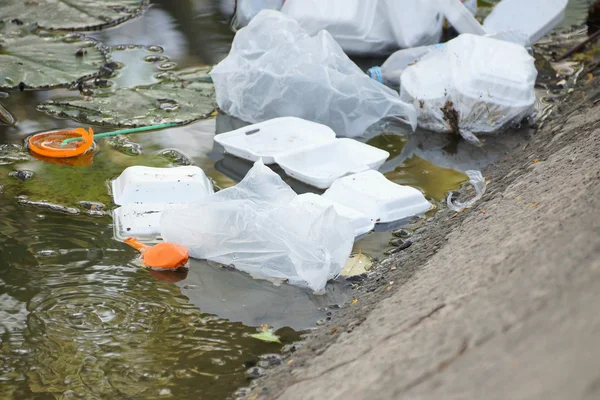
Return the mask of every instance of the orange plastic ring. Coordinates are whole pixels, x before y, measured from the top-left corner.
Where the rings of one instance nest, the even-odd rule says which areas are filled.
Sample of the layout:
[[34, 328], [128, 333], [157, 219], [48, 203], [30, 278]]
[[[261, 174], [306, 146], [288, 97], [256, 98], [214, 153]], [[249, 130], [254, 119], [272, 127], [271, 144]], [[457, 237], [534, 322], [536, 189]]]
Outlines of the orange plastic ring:
[[[66, 130], [40, 133], [29, 138], [29, 149], [34, 153], [41, 156], [52, 158], [67, 158], [80, 156], [89, 150], [93, 144], [93, 131], [90, 127], [88, 131], [82, 128], [77, 128], [73, 130]], [[70, 142], [66, 146], [62, 146], [63, 140], [75, 137], [82, 137], [81, 141]]]

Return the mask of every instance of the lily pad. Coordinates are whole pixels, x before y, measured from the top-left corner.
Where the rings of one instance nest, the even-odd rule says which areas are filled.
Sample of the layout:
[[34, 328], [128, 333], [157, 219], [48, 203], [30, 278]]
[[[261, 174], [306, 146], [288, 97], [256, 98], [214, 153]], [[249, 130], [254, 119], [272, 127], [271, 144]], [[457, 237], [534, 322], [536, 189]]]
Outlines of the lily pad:
[[98, 43], [79, 34], [61, 34], [41, 36], [30, 30], [21, 28], [14, 22], [0, 22], [0, 85], [0, 89], [46, 89], [67, 86], [75, 82], [98, 75], [106, 60], [104, 53]]
[[116, 25], [140, 15], [148, 5], [148, 0], [2, 0], [0, 7], [0, 19], [17, 19], [21, 22], [34, 23], [46, 29], [53, 30], [94, 30]]
[[[186, 124], [196, 120], [207, 118], [216, 110], [216, 105], [214, 85], [207, 81], [206, 73], [196, 73], [186, 70], [184, 75], [186, 79], [176, 74], [172, 75], [169, 80], [164, 80], [155, 84], [125, 88], [120, 88], [104, 92], [96, 92], [92, 97], [80, 96], [49, 100], [41, 104], [38, 109], [51, 115], [63, 118], [70, 118], [84, 123], [122, 127], [132, 127], [145, 126], [164, 123], [173, 123]], [[190, 75], [194, 79], [187, 79]]]
[[0, 103], [0, 124], [7, 125], [14, 125], [16, 121], [13, 115]]

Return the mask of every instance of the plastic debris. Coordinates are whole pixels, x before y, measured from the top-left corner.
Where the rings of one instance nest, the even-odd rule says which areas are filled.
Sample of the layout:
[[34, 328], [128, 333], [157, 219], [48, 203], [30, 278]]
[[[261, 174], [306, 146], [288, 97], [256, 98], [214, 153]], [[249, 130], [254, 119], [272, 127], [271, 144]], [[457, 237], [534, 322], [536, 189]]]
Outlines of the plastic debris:
[[187, 249], [179, 245], [171, 243], [163, 242], [151, 247], [143, 244], [132, 237], [125, 239], [125, 243], [139, 251], [141, 253], [143, 262], [148, 267], [159, 270], [173, 270], [184, 266], [188, 261], [189, 257]]
[[266, 342], [273, 343], [281, 343], [280, 338], [276, 335], [274, 334], [272, 329], [271, 329], [266, 325], [262, 324], [261, 328], [259, 333], [251, 334], [250, 337]]
[[171, 168], [159, 168], [139, 166], [126, 168], [121, 175], [112, 182], [112, 192], [115, 204], [120, 205], [135, 203], [181, 203], [198, 199], [214, 192], [212, 184], [201, 168], [194, 166], [186, 166]]
[[342, 217], [347, 219], [352, 225], [354, 229], [354, 233], [355, 237], [359, 237], [373, 230], [374, 226], [374, 222], [366, 215], [359, 211], [349, 207], [313, 193], [306, 193], [296, 197], [292, 202], [297, 204], [308, 203], [312, 206], [319, 206], [325, 209], [329, 207], [334, 207], [335, 211]]
[[439, 9], [448, 20], [453, 27], [460, 33], [467, 33], [479, 35], [485, 35], [487, 32], [475, 18], [474, 15], [468, 7], [460, 0], [437, 0], [437, 5]]
[[[49, 158], [68, 158], [81, 156], [92, 148], [93, 144], [93, 131], [90, 127], [87, 131], [83, 128], [75, 128], [77, 129], [59, 130], [35, 134], [28, 139], [29, 150], [36, 155]], [[67, 145], [63, 145], [63, 141], [70, 138], [80, 138], [81, 140], [72, 142]]]
[[235, 9], [235, 13], [232, 25], [234, 29], [240, 29], [248, 24], [261, 10], [266, 9], [280, 10], [286, 0], [236, 0]]
[[321, 30], [327, 30], [347, 53], [358, 55], [384, 54], [400, 47], [404, 48], [437, 43], [441, 39], [443, 19], [438, 11], [434, 0], [287, 0], [281, 10], [285, 14], [295, 19], [311, 34], [315, 34]]
[[469, 170], [465, 172], [469, 178], [469, 182], [474, 188], [476, 193], [475, 197], [470, 200], [466, 202], [453, 202], [452, 200], [453, 192], [449, 193], [447, 199], [447, 204], [450, 209], [454, 211], [459, 212], [474, 205], [477, 201], [481, 199], [486, 190], [486, 182], [482, 175], [480, 171]]
[[422, 46], [399, 50], [392, 54], [381, 66], [377, 66], [370, 68], [367, 72], [370, 77], [398, 91], [400, 87], [400, 79], [402, 71], [436, 49], [442, 47], [442, 44], [436, 44], [438, 45]]
[[356, 137], [363, 135], [370, 126], [383, 119], [395, 119], [416, 127], [416, 113], [414, 107], [401, 101], [397, 93], [369, 78], [350, 60], [328, 32], [322, 31], [311, 37], [295, 20], [276, 11], [262, 10], [246, 28], [237, 32], [229, 55], [211, 71], [217, 94], [217, 103], [224, 112], [246, 121], [254, 123], [284, 116], [295, 116], [330, 126], [340, 136]]
[[564, 19], [568, 0], [503, 0], [497, 4], [490, 14], [485, 20], [483, 26], [487, 32], [517, 31], [521, 32], [527, 36], [529, 44], [533, 44], [550, 32], [556, 26]]
[[336, 277], [340, 272], [350, 253], [354, 239], [354, 227], [331, 207], [325, 208], [305, 203], [292, 202], [297, 196], [287, 184], [259, 160], [239, 184], [178, 208], [164, 211], [161, 218], [161, 232], [164, 239], [190, 249], [190, 255], [195, 258], [209, 260], [231, 266], [260, 278], [287, 279], [291, 284], [310, 287], [314, 292], [323, 290], [328, 279]]
[[568, 0], [503, 0], [498, 3], [481, 25], [474, 17], [467, 4], [458, 0], [439, 0], [438, 7], [456, 30], [460, 33], [468, 33], [480, 35], [505, 33], [505, 38], [508, 32], [525, 38], [527, 46], [532, 45], [547, 34], [564, 19]]
[[215, 136], [215, 141], [224, 147], [225, 151], [231, 154], [254, 162], [260, 159], [266, 164], [273, 164], [276, 156], [315, 147], [335, 140], [335, 132], [328, 127], [324, 125], [294, 117], [280, 117], [229, 132], [221, 134]]
[[339, 179], [322, 195], [325, 198], [355, 209], [368, 216], [374, 223], [385, 223], [398, 221], [413, 216], [425, 213], [432, 207], [419, 190], [411, 187], [398, 185], [388, 180], [384, 175], [377, 171], [371, 170]]
[[275, 160], [289, 176], [318, 188], [325, 189], [331, 186], [334, 181], [344, 176], [361, 172], [371, 169], [378, 169], [389, 156], [388, 152], [352, 139], [337, 139], [321, 146], [277, 156]]
[[535, 102], [534, 86], [537, 74], [533, 59], [523, 47], [516, 44], [490, 38], [468, 34], [463, 34], [447, 43], [437, 51], [423, 57], [418, 63], [405, 69], [401, 77], [401, 98], [414, 105], [418, 113], [419, 126], [433, 131], [458, 133], [469, 142], [480, 143], [474, 133], [494, 132], [518, 123], [533, 113]]
[[165, 209], [172, 208], [180, 204], [193, 201], [214, 193], [213, 185], [201, 168], [194, 166], [186, 166], [171, 168], [158, 168], [138, 166], [128, 168], [116, 179], [111, 184], [114, 203], [121, 206], [113, 210], [114, 239], [122, 241], [128, 237], [133, 236], [145, 242], [155, 242], [160, 239], [160, 216]]

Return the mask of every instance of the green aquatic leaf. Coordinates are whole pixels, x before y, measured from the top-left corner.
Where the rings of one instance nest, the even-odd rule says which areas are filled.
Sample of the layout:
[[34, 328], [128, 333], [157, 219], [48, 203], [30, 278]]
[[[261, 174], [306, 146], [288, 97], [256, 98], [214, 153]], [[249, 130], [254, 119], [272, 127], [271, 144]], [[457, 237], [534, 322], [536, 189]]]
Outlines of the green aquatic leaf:
[[345, 265], [340, 274], [345, 277], [357, 276], [363, 274], [372, 268], [373, 261], [370, 257], [360, 252], [359, 253], [351, 256], [347, 261]]
[[266, 342], [273, 343], [281, 343], [279, 337], [273, 333], [272, 329], [269, 329], [267, 325], [262, 325], [261, 330], [259, 333], [251, 334], [250, 337]]
[[0, 22], [0, 89], [46, 89], [67, 86], [81, 80], [98, 75], [106, 60], [104, 52], [97, 42], [78, 34], [46, 34], [42, 35], [21, 26], [13, 22]]
[[144, 11], [148, 4], [148, 0], [1, 0], [0, 5], [0, 20], [7, 19], [11, 20], [16, 19], [23, 23], [35, 23], [41, 27], [52, 30], [93, 30], [113, 26], [138, 16]]
[[13, 115], [0, 103], [0, 124], [7, 125], [14, 125], [16, 121]]
[[[193, 79], [184, 79], [175, 74], [168, 80], [164, 80], [155, 84], [97, 92], [92, 97], [84, 96], [71, 97], [49, 100], [41, 104], [38, 109], [52, 115], [64, 118], [70, 118], [85, 123], [123, 127], [135, 127], [166, 123], [173, 123], [186, 124], [196, 120], [207, 118], [216, 110], [216, 105], [214, 85], [206, 81], [206, 74], [197, 73]], [[192, 74], [188, 70], [185, 74]]]

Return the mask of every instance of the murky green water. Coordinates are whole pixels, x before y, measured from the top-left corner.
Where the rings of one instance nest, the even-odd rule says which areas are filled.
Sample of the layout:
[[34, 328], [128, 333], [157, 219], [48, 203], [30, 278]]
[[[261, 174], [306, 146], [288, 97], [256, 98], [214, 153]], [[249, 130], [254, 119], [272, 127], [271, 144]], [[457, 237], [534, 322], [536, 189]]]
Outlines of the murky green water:
[[[267, 364], [260, 357], [280, 350], [300, 337], [300, 333], [328, 316], [329, 308], [345, 303], [351, 295], [348, 285], [340, 282], [329, 285], [326, 295], [316, 296], [305, 290], [286, 285], [277, 286], [206, 262], [192, 261], [188, 273], [173, 274], [149, 271], [134, 265], [135, 251], [113, 239], [110, 212], [113, 207], [106, 184], [130, 165], [169, 166], [174, 161], [159, 155], [165, 149], [176, 149], [205, 171], [221, 187], [232, 186], [252, 165], [221, 153], [213, 144], [214, 134], [240, 126], [240, 122], [223, 115], [188, 126], [129, 136], [124, 142], [100, 140], [91, 165], [78, 167], [42, 162], [30, 156], [22, 147], [26, 136], [38, 131], [77, 126], [75, 122], [52, 118], [34, 109], [40, 101], [67, 93], [66, 89], [47, 92], [14, 93], [2, 103], [17, 117], [17, 127], [0, 127], [0, 374], [0, 399], [102, 398], [111, 399], [139, 398], [222, 399], [250, 383], [244, 372], [253, 366]], [[216, 63], [227, 54], [232, 35], [224, 19], [218, 15], [218, 2], [157, 0], [143, 18], [91, 35], [108, 44], [163, 45], [168, 61], [184, 67]], [[422, 133], [405, 138], [397, 135], [382, 135], [369, 142], [392, 153], [382, 170], [389, 179], [421, 189], [435, 203], [464, 182], [466, 169], [482, 169], [521, 142], [521, 132], [488, 138], [483, 150], [441, 135]], [[115, 56], [126, 65], [116, 83], [122, 87], [152, 82], [156, 66], [150, 62], [137, 69], [127, 66], [127, 58], [148, 56], [143, 48], [124, 50]], [[390, 232], [378, 232], [358, 241], [354, 249], [379, 258], [389, 246]], [[263, 323], [275, 327], [282, 344], [265, 343], [250, 337]], [[569, 23], [580, 23], [584, 1], [579, 1], [569, 10]], [[304, 184], [289, 181], [298, 192], [309, 190]], [[64, 207], [52, 209], [39, 203], [42, 199]], [[32, 179], [21, 181], [28, 173], [33, 172]], [[413, 221], [412, 228], [418, 227], [421, 221]]]

